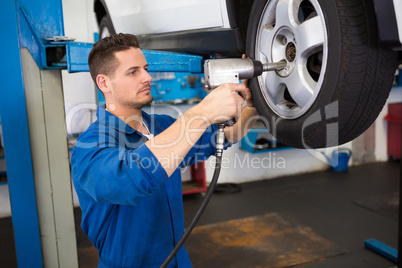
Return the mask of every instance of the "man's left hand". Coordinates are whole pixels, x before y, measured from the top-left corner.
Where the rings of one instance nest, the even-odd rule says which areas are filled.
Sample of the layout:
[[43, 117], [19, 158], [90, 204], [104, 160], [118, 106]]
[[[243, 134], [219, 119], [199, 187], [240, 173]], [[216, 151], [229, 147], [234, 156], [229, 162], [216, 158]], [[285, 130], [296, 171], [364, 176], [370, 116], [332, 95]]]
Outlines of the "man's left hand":
[[[247, 90], [245, 92], [243, 96], [242, 96], [245, 100], [248, 107], [254, 107], [254, 105], [252, 97], [251, 91], [248, 86], [248, 81], [247, 79], [243, 79], [241, 83], [245, 85]], [[244, 54], [243, 53], [242, 58], [246, 58], [246, 55]]]

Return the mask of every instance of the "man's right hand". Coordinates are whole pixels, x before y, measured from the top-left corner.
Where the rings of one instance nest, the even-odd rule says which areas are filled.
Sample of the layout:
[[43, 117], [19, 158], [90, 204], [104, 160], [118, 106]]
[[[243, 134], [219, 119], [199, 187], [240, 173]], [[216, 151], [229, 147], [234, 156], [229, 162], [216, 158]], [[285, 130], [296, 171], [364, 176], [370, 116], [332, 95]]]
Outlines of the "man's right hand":
[[223, 122], [229, 119], [233, 118], [237, 120], [241, 113], [247, 91], [246, 85], [242, 84], [226, 83], [228, 84], [223, 84], [218, 87], [210, 92], [199, 104], [194, 107], [198, 114], [206, 117], [208, 121], [209, 125]]

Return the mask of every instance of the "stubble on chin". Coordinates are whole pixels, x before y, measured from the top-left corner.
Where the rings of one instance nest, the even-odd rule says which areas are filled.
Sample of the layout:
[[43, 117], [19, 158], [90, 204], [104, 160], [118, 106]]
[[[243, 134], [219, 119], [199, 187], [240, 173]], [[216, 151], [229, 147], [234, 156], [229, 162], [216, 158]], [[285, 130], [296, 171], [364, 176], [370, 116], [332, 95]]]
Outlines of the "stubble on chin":
[[140, 109], [152, 103], [153, 99], [152, 95], [149, 94], [149, 98], [148, 99], [139, 101], [140, 100], [135, 100], [128, 103], [126, 104], [129, 106], [134, 109]]

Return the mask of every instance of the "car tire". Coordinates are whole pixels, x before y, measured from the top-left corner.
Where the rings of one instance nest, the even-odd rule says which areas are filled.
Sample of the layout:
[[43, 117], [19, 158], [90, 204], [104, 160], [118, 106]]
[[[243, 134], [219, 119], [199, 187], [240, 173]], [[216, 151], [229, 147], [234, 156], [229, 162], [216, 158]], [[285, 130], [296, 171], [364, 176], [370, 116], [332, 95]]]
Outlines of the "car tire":
[[362, 134], [375, 120], [382, 109], [389, 94], [397, 64], [397, 53], [379, 44], [375, 13], [371, 1], [356, 0], [255, 0], [252, 9], [248, 26], [246, 50], [247, 55], [264, 63], [274, 62], [285, 59], [289, 65], [283, 70], [268, 72], [249, 81], [255, 106], [268, 131], [283, 144], [298, 148], [323, 148], [339, 145], [350, 141]]
[[103, 16], [99, 24], [99, 39], [103, 39], [104, 38], [111, 35], [111, 34], [115, 34], [115, 31], [112, 23], [109, 17], [110, 16], [104, 15], [106, 16]]

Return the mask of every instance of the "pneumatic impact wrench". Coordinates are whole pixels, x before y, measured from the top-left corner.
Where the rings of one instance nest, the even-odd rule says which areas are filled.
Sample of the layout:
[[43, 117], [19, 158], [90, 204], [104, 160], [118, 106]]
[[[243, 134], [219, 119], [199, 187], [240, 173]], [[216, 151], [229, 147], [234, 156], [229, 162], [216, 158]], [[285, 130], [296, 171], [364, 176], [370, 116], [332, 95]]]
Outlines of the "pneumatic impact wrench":
[[[263, 72], [270, 71], [280, 70], [286, 67], [287, 63], [285, 60], [272, 63], [263, 63], [256, 60], [240, 58], [230, 58], [226, 59], [210, 59], [205, 61], [204, 70], [206, 85], [209, 89], [213, 89], [224, 83], [239, 83], [243, 79], [249, 79], [261, 75]], [[224, 138], [223, 132], [224, 126], [233, 126], [235, 122], [235, 119], [230, 119], [222, 123], [218, 124], [219, 130], [216, 140], [217, 155], [222, 154]]]
[[[204, 70], [206, 84], [209, 89], [214, 89], [220, 85], [226, 83], [238, 83], [243, 79], [249, 79], [260, 75], [264, 72], [278, 70], [285, 68], [287, 64], [285, 60], [274, 63], [262, 63], [256, 60], [235, 58], [236, 59], [210, 59], [205, 61]], [[166, 267], [174, 257], [186, 240], [195, 226], [206, 207], [211, 197], [217, 182], [219, 176], [221, 165], [222, 154], [224, 147], [225, 137], [224, 130], [225, 126], [232, 126], [235, 122], [234, 118], [218, 124], [219, 130], [216, 137], [216, 157], [215, 170], [207, 192], [203, 201], [195, 216], [183, 235], [164, 262], [160, 267], [162, 268]]]

